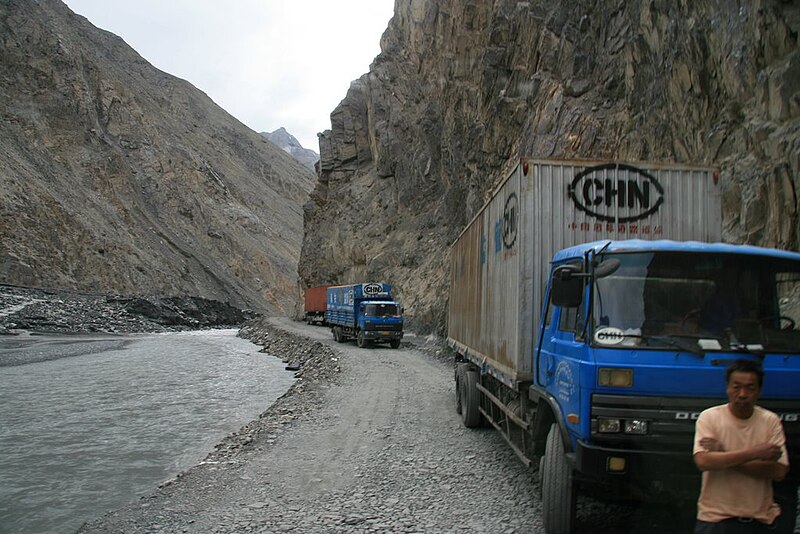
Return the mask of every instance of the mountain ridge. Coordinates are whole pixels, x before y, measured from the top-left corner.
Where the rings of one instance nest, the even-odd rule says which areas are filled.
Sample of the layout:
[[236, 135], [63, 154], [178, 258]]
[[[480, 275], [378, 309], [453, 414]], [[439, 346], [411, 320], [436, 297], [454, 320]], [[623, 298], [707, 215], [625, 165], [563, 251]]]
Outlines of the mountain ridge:
[[290, 313], [297, 298], [296, 264], [302, 238], [301, 208], [316, 177], [285, 153], [236, 120], [193, 86], [150, 65], [117, 36], [97, 28], [56, 0], [33, 3], [13, 0], [0, 5], [0, 24], [4, 38], [0, 45], [0, 153], [0, 219], [0, 271], [5, 283], [130, 294], [171, 296], [189, 295], [225, 301], [245, 310]]
[[311, 149], [303, 147], [299, 141], [283, 127], [280, 127], [272, 132], [261, 132], [262, 136], [289, 154], [311, 171], [315, 171], [315, 166], [319, 158], [319, 154]]

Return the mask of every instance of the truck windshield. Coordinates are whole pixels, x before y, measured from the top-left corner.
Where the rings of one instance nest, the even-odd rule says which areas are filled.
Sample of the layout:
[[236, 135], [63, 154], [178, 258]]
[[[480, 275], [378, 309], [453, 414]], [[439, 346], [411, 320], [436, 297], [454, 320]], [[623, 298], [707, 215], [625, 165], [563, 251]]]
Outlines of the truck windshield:
[[365, 305], [364, 312], [365, 316], [382, 317], [389, 317], [398, 315], [397, 309], [397, 305], [392, 303], [373, 303]]
[[654, 252], [605, 254], [603, 259], [614, 258], [621, 260], [620, 266], [613, 274], [595, 281], [592, 313], [593, 341], [596, 345], [621, 348], [636, 346], [642, 348], [698, 350], [744, 350], [754, 352], [800, 353], [800, 262], [777, 258], [732, 254]]

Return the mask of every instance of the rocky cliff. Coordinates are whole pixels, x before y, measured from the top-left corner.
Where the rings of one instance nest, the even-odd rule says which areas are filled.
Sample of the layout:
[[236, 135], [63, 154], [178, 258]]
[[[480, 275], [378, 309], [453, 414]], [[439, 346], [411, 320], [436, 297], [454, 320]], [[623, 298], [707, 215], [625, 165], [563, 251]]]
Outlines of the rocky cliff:
[[449, 246], [484, 201], [509, 160], [517, 156], [602, 158], [712, 164], [722, 169], [725, 240], [797, 250], [799, 238], [797, 192], [800, 168], [800, 4], [791, 1], [657, 0], [638, 2], [553, 1], [399, 0], [370, 72], [352, 84], [344, 100], [331, 114], [331, 129], [320, 136], [321, 176], [305, 209], [305, 236], [299, 269], [302, 285], [369, 280], [392, 280], [405, 304], [412, 328], [444, 332]]
[[23, 285], [142, 295], [189, 295], [224, 301], [238, 307], [289, 313], [296, 299], [296, 267], [302, 239], [302, 208], [315, 176], [282, 151], [237, 121], [191, 84], [155, 69], [115, 35], [98, 29], [56, 0], [4, 0], [0, 5], [0, 282]]

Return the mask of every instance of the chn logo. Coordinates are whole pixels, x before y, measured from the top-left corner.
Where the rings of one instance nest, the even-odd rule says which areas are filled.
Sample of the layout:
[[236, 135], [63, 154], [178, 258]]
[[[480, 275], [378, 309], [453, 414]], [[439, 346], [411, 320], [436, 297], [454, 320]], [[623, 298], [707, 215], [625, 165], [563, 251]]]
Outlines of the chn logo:
[[505, 204], [502, 223], [502, 237], [503, 243], [506, 249], [511, 249], [514, 245], [517, 237], [519, 212], [518, 198], [515, 193], [511, 193], [508, 197]]
[[372, 297], [378, 296], [384, 293], [382, 284], [372, 283], [363, 285], [363, 292], [365, 296]]
[[642, 220], [656, 213], [664, 201], [664, 189], [654, 176], [647, 172], [627, 164], [610, 163], [587, 168], [577, 174], [568, 187], [568, 195], [578, 209], [601, 221], [620, 223], [625, 223]]

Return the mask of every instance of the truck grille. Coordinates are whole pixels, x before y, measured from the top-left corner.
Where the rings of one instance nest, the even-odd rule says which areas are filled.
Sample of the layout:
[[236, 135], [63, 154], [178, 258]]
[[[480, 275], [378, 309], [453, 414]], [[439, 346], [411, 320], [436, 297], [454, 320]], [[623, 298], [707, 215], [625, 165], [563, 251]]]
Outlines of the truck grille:
[[403, 331], [403, 325], [394, 323], [392, 324], [373, 324], [369, 328], [370, 330], [377, 331]]
[[[691, 455], [695, 422], [700, 412], [709, 407], [727, 402], [726, 399], [625, 396], [594, 394], [592, 398], [591, 415], [591, 441], [597, 445], [626, 449], [653, 451], [685, 451]], [[800, 454], [800, 401], [792, 400], [776, 400], [762, 399], [757, 404], [778, 414], [782, 418], [790, 456], [797, 459]], [[644, 435], [634, 435], [621, 433], [607, 434], [598, 432], [598, 421], [600, 417], [620, 420], [643, 419], [648, 420], [648, 433]]]

